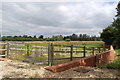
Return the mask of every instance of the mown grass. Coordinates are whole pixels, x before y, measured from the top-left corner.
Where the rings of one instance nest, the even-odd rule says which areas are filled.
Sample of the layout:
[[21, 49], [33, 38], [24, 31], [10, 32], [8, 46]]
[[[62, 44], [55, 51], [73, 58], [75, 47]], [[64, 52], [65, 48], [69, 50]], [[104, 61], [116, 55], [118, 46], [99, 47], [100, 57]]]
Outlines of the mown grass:
[[[53, 43], [53, 44], [58, 44], [58, 45], [77, 45], [77, 46], [89, 46], [89, 47], [99, 47], [99, 46], [103, 46], [104, 42], [103, 41], [2, 41], [2, 43], [8, 43], [9, 42], [9, 43], [22, 43], [23, 44], [23, 43]], [[39, 45], [39, 44], [36, 44]], [[40, 44], [41, 45], [41, 44]], [[43, 45], [44, 45], [44, 44]]]

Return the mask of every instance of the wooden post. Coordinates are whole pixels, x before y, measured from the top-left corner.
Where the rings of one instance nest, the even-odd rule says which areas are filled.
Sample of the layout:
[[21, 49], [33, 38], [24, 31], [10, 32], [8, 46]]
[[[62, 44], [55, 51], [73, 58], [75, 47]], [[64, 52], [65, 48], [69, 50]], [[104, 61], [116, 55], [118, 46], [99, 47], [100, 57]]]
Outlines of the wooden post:
[[99, 46], [98, 50], [99, 50], [99, 54], [101, 52], [100, 49], [101, 50]]
[[51, 57], [51, 44], [48, 44], [48, 65], [51, 66], [52, 66]]
[[71, 49], [70, 54], [70, 61], [74, 60], [73, 59], [73, 45], [71, 45], [70, 48]]
[[93, 46], [92, 51], [92, 55], [94, 55], [95, 48]]
[[7, 43], [7, 52], [6, 57], [9, 58], [10, 54], [10, 45], [11, 44]]
[[99, 62], [98, 55], [98, 54], [96, 54], [95, 59], [95, 66], [96, 68]]
[[86, 57], [86, 47], [84, 45], [83, 50], [84, 50], [83, 57]]
[[54, 44], [50, 43], [48, 45], [48, 65], [51, 66], [53, 65], [53, 45]]
[[[6, 53], [6, 51], [5, 50], [1, 50], [2, 55], [1, 53], [3, 59], [4, 57], [5, 59]], [[6, 47], [7, 44], [1, 44], [0, 48], [1, 46], [1, 49], [7, 49], [7, 45]]]
[[27, 56], [29, 56], [29, 44], [27, 44]]

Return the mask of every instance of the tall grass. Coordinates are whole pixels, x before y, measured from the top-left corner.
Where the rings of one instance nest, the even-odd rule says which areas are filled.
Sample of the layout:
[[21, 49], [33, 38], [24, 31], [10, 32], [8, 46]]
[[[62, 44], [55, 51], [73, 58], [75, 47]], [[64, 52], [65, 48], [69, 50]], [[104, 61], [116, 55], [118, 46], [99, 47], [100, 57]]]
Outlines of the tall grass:
[[116, 50], [116, 55], [120, 55], [120, 49], [116, 49], [115, 52]]
[[119, 69], [120, 71], [120, 57], [118, 58], [117, 58], [113, 61], [106, 65], [108, 66], [105, 66], [109, 69]]
[[[106, 65], [107, 68], [112, 69], [119, 69], [120, 71], [120, 56], [118, 56], [116, 59]], [[120, 49], [116, 49], [115, 52], [116, 50], [116, 55], [119, 55], [120, 55]]]

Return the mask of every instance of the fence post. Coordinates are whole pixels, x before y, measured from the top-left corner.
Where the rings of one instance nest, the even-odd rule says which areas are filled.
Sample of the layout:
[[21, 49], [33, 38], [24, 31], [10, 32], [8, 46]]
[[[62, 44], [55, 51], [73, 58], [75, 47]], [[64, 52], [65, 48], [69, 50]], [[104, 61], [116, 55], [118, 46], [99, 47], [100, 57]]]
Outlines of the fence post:
[[[2, 44], [0, 45], [1, 49], [2, 49], [7, 49], [7, 45], [6, 47], [7, 44]], [[6, 51], [4, 50], [2, 51], [2, 50], [1, 51], [2, 55], [4, 55], [5, 55], [5, 56], [3, 56], [1, 57], [4, 58], [7, 56], [6, 55]]]
[[73, 45], [71, 45], [70, 48], [71, 48], [70, 55], [70, 61], [74, 60], [73, 59]]
[[27, 56], [29, 56], [29, 44], [27, 44]]
[[10, 45], [11, 44], [7, 43], [7, 54], [6, 55], [8, 59], [10, 55]]
[[86, 47], [84, 45], [83, 50], [84, 50], [83, 53], [83, 57], [86, 57]]
[[53, 65], [53, 45], [54, 44], [50, 43], [48, 45], [48, 65], [51, 66]]
[[100, 49], [101, 50], [99, 46], [98, 50], [99, 49], [99, 54], [101, 52]]
[[99, 59], [97, 58], [99, 58], [98, 55], [99, 54], [96, 54], [95, 59], [95, 67], [97, 67], [99, 63]]
[[94, 52], [95, 48], [93, 46], [92, 51], [92, 55], [94, 55]]

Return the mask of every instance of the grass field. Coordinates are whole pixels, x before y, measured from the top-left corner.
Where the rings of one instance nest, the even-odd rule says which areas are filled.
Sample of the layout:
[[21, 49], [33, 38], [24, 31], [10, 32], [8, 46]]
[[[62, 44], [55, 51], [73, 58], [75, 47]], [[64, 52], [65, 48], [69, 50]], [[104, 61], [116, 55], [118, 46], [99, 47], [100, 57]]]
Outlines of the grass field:
[[4, 43], [9, 43], [7, 42], [14, 43], [50, 43], [64, 45], [75, 45], [86, 46], [90, 46], [95, 47], [102, 46], [100, 45], [105, 43], [102, 41], [1, 41]]

